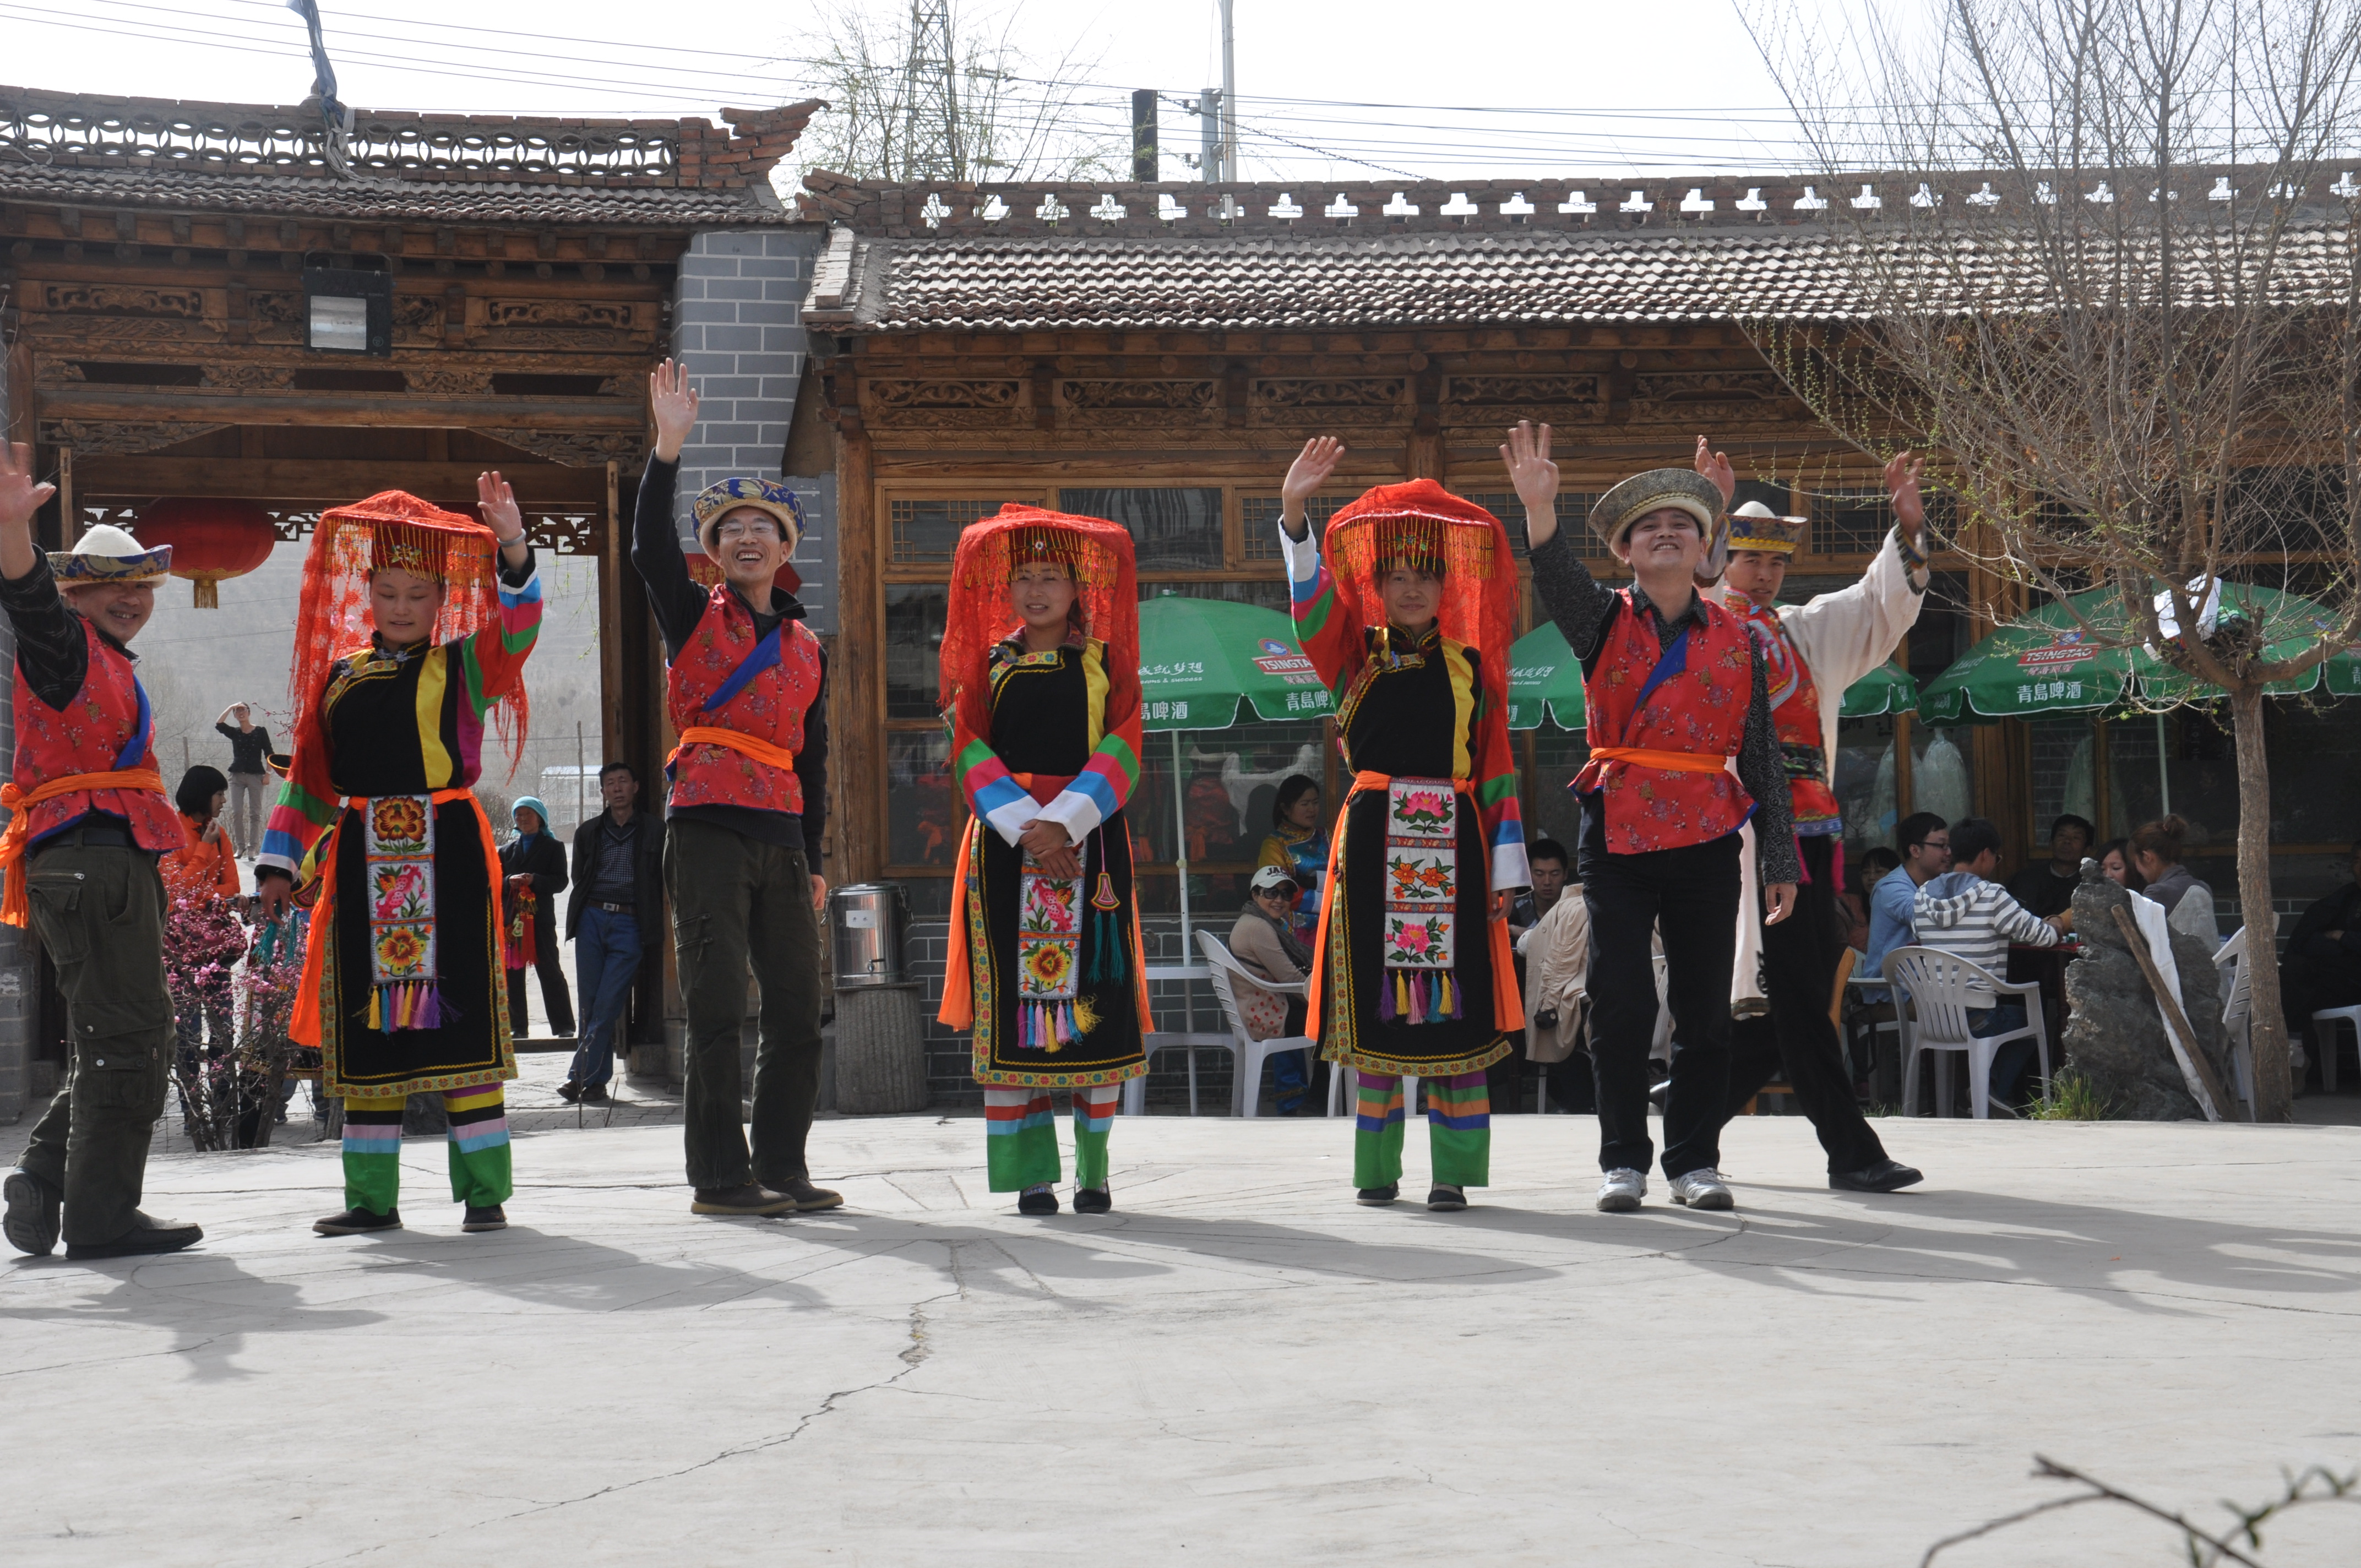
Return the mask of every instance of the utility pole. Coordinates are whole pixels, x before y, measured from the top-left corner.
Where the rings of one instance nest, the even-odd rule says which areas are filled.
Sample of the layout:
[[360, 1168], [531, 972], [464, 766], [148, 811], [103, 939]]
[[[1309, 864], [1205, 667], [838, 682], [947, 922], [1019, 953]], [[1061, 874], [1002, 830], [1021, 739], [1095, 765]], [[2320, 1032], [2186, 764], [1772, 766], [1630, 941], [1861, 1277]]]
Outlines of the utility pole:
[[1133, 181], [1142, 183], [1153, 183], [1160, 178], [1159, 138], [1159, 93], [1152, 88], [1135, 91], [1132, 96], [1133, 118]]
[[1222, 177], [1223, 159], [1221, 128], [1223, 118], [1223, 93], [1221, 88], [1208, 87], [1201, 92], [1196, 106], [1200, 120], [1201, 154], [1198, 163], [1202, 181], [1216, 183]]
[[948, 180], [964, 178], [968, 164], [959, 117], [950, 0], [912, 0], [903, 91], [906, 178]]
[[1235, 40], [1233, 20], [1234, 0], [1221, 0], [1223, 82], [1219, 100], [1220, 126], [1220, 180], [1234, 182], [1238, 178], [1235, 109]]

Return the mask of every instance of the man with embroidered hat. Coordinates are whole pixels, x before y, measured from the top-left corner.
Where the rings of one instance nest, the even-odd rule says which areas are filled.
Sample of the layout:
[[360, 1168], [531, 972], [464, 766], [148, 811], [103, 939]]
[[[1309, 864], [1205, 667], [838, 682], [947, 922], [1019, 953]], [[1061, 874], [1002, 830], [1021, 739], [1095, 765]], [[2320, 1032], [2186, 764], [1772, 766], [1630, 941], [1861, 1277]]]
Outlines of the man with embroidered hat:
[[[805, 528], [800, 505], [785, 486], [753, 477], [730, 477], [700, 492], [690, 508], [699, 543], [721, 578], [708, 591], [696, 585], [674, 527], [674, 505], [681, 450], [700, 403], [684, 367], [668, 359], [651, 374], [651, 409], [658, 436], [637, 498], [631, 560], [643, 583], [666, 651], [668, 713], [680, 742], [669, 758], [665, 872], [686, 1021], [686, 1156], [695, 1213], [774, 1215], [834, 1208], [842, 1198], [810, 1182], [805, 1147], [818, 1091], [820, 972], [818, 915], [828, 890], [818, 871], [827, 801], [826, 658], [792, 589], [801, 585], [789, 563]], [[750, 961], [761, 996], [750, 1140], [742, 1103], [740, 1045]]]
[[[1896, 455], [1883, 476], [1898, 521], [1858, 583], [1797, 605], [1776, 604], [1806, 518], [1778, 516], [1753, 500], [1735, 510], [1719, 600], [1755, 637], [1768, 662], [1770, 695], [1802, 872], [1795, 917], [1766, 927], [1752, 898], [1741, 898], [1732, 982], [1732, 1056], [1725, 1114], [1734, 1114], [1781, 1069], [1824, 1146], [1832, 1189], [1886, 1193], [1922, 1180], [1920, 1171], [1892, 1159], [1859, 1109], [1849, 1068], [1830, 1013], [1841, 941], [1836, 920], [1836, 894], [1843, 878], [1840, 817], [1830, 769], [1845, 689], [1887, 660], [1918, 617], [1927, 583], [1923, 503], [1917, 485], [1924, 461]], [[1734, 495], [1734, 478], [1724, 461], [1711, 474]], [[1741, 871], [1752, 892], [1751, 857], [1741, 855]]]
[[93, 527], [68, 553], [45, 555], [33, 543], [33, 518], [55, 489], [33, 481], [29, 446], [0, 444], [0, 605], [16, 630], [14, 773], [0, 799], [11, 815], [0, 840], [0, 923], [33, 927], [57, 969], [72, 1053], [68, 1078], [36, 1126], [5, 1190], [5, 1237], [21, 1253], [48, 1255], [62, 1235], [71, 1260], [176, 1252], [203, 1238], [198, 1225], [150, 1217], [139, 1209], [152, 1127], [164, 1108], [175, 1034], [161, 952], [165, 895], [158, 860], [188, 841], [152, 752], [152, 713], [127, 646], [148, 621], [172, 556], [169, 546], [148, 551], [119, 527]]
[[1525, 509], [1536, 592], [1584, 666], [1590, 758], [1572, 786], [1580, 800], [1579, 874], [1590, 919], [1591, 1033], [1601, 1135], [1599, 1211], [1618, 1213], [1640, 1208], [1653, 1152], [1648, 1128], [1649, 1055], [1656, 1013], [1651, 935], [1661, 932], [1676, 1046], [1664, 1107], [1663, 1168], [1676, 1204], [1726, 1211], [1734, 1201], [1717, 1168], [1729, 1073], [1729, 984], [1741, 891], [1741, 824], [1756, 817], [1769, 925], [1787, 918], [1798, 875], [1789, 803], [1773, 722], [1764, 655], [1734, 615], [1700, 589], [1720, 576], [1727, 543], [1723, 491], [1701, 473], [1654, 468], [1617, 484], [1591, 509], [1590, 526], [1634, 579], [1620, 591], [1596, 581], [1556, 527], [1557, 466], [1549, 459], [1550, 426], [1521, 422], [1499, 452]]

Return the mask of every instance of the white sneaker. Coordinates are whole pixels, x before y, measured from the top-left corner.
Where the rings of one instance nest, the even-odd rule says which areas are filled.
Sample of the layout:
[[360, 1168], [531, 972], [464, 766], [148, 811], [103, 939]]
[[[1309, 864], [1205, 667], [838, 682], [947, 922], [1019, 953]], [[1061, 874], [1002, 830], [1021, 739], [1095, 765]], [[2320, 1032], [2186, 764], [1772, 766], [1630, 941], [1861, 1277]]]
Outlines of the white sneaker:
[[1670, 1184], [1674, 1202], [1699, 1210], [1728, 1211], [1734, 1207], [1733, 1196], [1715, 1168], [1703, 1168], [1672, 1179]]
[[1626, 1168], [1604, 1172], [1595, 1205], [1601, 1212], [1630, 1212], [1639, 1209], [1646, 1191], [1646, 1178], [1643, 1172]]

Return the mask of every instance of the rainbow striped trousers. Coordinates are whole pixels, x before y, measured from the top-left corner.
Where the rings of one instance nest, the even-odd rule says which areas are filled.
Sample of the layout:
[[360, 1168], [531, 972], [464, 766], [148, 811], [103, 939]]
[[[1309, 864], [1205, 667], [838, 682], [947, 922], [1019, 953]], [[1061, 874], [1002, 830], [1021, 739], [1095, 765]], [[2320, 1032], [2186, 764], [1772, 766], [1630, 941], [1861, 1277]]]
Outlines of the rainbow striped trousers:
[[[1061, 1170], [1050, 1089], [985, 1087], [987, 1173], [992, 1192], [1020, 1191], [1028, 1187], [1058, 1182]], [[1071, 1091], [1076, 1186], [1084, 1189], [1105, 1189], [1108, 1179], [1108, 1136], [1120, 1098], [1121, 1083], [1076, 1087]]]
[[[503, 1083], [496, 1080], [445, 1091], [443, 1096], [448, 1118], [448, 1166], [454, 1201], [475, 1208], [503, 1204], [512, 1193], [510, 1137], [505, 1113]], [[382, 1216], [399, 1204], [400, 1147], [405, 1097], [346, 1097], [342, 1152], [347, 1205]]]
[[[1489, 1103], [1487, 1074], [1480, 1070], [1449, 1078], [1422, 1080], [1426, 1100], [1433, 1182], [1463, 1187], [1488, 1185]], [[1354, 1181], [1357, 1189], [1381, 1188], [1400, 1182], [1402, 1173], [1405, 1108], [1400, 1077], [1357, 1071]]]

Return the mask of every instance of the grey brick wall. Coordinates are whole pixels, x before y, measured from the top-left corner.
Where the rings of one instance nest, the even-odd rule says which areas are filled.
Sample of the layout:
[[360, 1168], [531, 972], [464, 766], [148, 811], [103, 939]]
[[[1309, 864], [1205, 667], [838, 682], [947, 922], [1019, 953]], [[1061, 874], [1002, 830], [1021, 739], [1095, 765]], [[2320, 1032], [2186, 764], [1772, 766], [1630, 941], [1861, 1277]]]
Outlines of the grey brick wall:
[[747, 475], [791, 483], [804, 504], [810, 529], [795, 560], [813, 631], [829, 634], [836, 628], [835, 477], [782, 476], [780, 466], [807, 351], [799, 309], [808, 287], [811, 261], [826, 243], [823, 228], [809, 228], [708, 232], [696, 236], [679, 262], [673, 353], [688, 367], [701, 397], [700, 422], [682, 454], [678, 520], [684, 539], [689, 538], [688, 505], [700, 489], [724, 477]]

